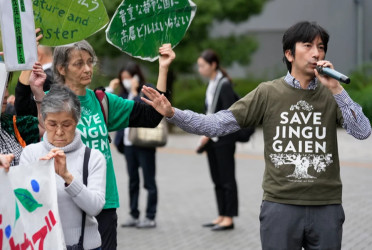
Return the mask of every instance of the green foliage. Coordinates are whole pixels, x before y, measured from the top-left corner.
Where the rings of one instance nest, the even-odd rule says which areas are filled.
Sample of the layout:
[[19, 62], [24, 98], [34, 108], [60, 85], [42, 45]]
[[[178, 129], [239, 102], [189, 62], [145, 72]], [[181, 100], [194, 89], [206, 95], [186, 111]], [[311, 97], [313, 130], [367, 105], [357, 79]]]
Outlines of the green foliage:
[[[190, 72], [200, 52], [207, 48], [215, 49], [220, 56], [223, 65], [227, 66], [236, 61], [245, 64], [250, 63], [250, 55], [256, 50], [258, 46], [254, 39], [244, 36], [237, 37], [233, 35], [221, 38], [213, 38], [209, 37], [209, 31], [212, 26], [214, 20], [229, 20], [235, 23], [241, 22], [246, 20], [252, 15], [260, 13], [267, 0], [207, 0], [192, 0], [197, 6], [197, 11], [193, 21], [190, 26], [184, 38], [175, 49], [178, 58], [172, 63], [172, 69], [176, 72]], [[104, 56], [115, 57], [123, 54], [119, 50], [112, 46], [107, 44], [104, 29], [87, 39], [93, 46], [98, 56]], [[120, 0], [103, 0], [110, 18], [112, 17], [116, 9], [122, 1]], [[143, 63], [157, 72], [157, 63]]]
[[22, 71], [15, 71], [13, 74], [11, 81], [9, 83], [8, 87], [9, 95], [13, 95], [15, 94], [15, 90], [17, 83], [17, 81], [21, 72]]
[[357, 70], [352, 73], [350, 77], [351, 83], [347, 85], [343, 85], [345, 89], [349, 94], [353, 100], [362, 106], [364, 114], [368, 117], [371, 122], [372, 120], [372, 97], [371, 99], [372, 93], [372, 64], [365, 64]]
[[367, 116], [371, 123], [372, 119], [372, 102], [371, 98], [372, 94], [372, 82], [370, 82], [369, 86], [367, 86], [362, 90], [358, 91], [354, 90], [348, 92], [352, 99], [360, 105], [363, 109], [363, 113]]
[[172, 105], [178, 108], [183, 109], [188, 109], [200, 113], [204, 112], [204, 102], [206, 89], [207, 85], [202, 82], [199, 78], [194, 78], [186, 79], [188, 78], [183, 78], [175, 82], [173, 92], [173, 98]]
[[[107, 43], [106, 38], [105, 29], [106, 31], [107, 25], [106, 27], [87, 39], [88, 42], [93, 46], [97, 56], [107, 56], [114, 57], [120, 55], [121, 53], [118, 49], [111, 45]], [[111, 20], [112, 17], [117, 8], [120, 4], [123, 1], [119, 0], [103, 0], [103, 2], [106, 8], [106, 10], [110, 20]]]
[[263, 80], [259, 79], [235, 79], [233, 80], [234, 88], [235, 92], [241, 97], [245, 96], [247, 94], [256, 88]]
[[[204, 112], [205, 95], [207, 86], [200, 78], [194, 78], [186, 79], [188, 78], [183, 78], [175, 82], [174, 86], [172, 106], [182, 109], [188, 109], [200, 113]], [[241, 98], [258, 86], [261, 80], [257, 79], [250, 80], [244, 79], [234, 79], [234, 89]]]
[[353, 72], [352, 73], [350, 77], [351, 81], [351, 84], [345, 85], [344, 85], [346, 90], [362, 90], [372, 84], [372, 65], [370, 62], [369, 64], [365, 64], [358, 69]]

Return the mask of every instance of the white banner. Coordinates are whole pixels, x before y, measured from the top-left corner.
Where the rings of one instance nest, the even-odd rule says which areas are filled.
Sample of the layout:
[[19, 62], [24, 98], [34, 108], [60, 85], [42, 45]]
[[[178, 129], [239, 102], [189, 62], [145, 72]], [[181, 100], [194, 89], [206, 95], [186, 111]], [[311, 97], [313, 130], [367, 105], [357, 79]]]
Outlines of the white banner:
[[37, 60], [37, 50], [35, 30], [35, 25], [32, 4], [32, 0], [0, 0], [1, 28], [2, 40], [4, 52], [4, 59], [7, 71], [30, 70]]
[[30, 249], [41, 250], [58, 249], [66, 249], [63, 234], [61, 222], [58, 210], [56, 185], [53, 161], [40, 161], [31, 165], [22, 165], [11, 167], [7, 174], [1, 167], [0, 172], [0, 250], [11, 249]]

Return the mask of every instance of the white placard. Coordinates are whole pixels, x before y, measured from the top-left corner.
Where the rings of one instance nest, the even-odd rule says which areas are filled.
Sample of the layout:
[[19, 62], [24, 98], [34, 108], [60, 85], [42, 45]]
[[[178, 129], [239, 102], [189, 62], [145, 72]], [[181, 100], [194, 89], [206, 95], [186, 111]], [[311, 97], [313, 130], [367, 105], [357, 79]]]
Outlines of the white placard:
[[28, 165], [22, 165], [11, 167], [7, 174], [4, 169], [0, 168], [0, 249], [52, 249], [61, 250], [66, 248], [64, 240], [63, 232], [58, 210], [57, 195], [54, 167], [54, 163], [51, 159], [50, 161], [41, 161]]
[[33, 65], [37, 60], [37, 48], [35, 32], [35, 25], [32, 4], [32, 0], [0, 0], [1, 28], [2, 40], [4, 52], [4, 59], [7, 71], [31, 70]]

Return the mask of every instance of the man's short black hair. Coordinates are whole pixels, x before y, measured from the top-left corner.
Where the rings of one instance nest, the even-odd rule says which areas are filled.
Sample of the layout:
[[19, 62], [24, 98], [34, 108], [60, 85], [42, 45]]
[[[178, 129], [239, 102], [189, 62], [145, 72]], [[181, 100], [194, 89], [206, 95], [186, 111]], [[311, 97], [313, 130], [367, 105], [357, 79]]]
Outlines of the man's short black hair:
[[286, 63], [288, 71], [291, 72], [291, 64], [285, 56], [285, 52], [289, 49], [294, 57], [295, 55], [295, 46], [297, 42], [312, 42], [319, 35], [324, 45], [325, 54], [327, 51], [327, 45], [329, 40], [329, 36], [328, 32], [315, 22], [302, 21], [302, 22], [297, 23], [289, 28], [284, 34], [282, 39], [283, 49], [283, 61]]

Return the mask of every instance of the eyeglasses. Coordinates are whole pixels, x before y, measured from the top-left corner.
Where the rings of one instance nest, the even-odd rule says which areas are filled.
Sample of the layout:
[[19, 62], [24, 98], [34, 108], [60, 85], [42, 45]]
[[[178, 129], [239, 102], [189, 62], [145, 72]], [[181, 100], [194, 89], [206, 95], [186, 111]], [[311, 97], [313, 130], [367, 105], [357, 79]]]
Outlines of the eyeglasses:
[[63, 131], [68, 131], [74, 129], [75, 129], [75, 124], [71, 122], [61, 123], [50, 122], [46, 122], [45, 125], [45, 129], [46, 127], [47, 131], [54, 131], [52, 132], [59, 130], [57, 129], [61, 129]]
[[83, 60], [80, 60], [71, 64], [74, 67], [78, 69], [81, 69], [86, 65], [91, 68], [91, 67], [95, 66], [96, 62], [96, 60], [92, 58], [88, 59], [85, 63]]

